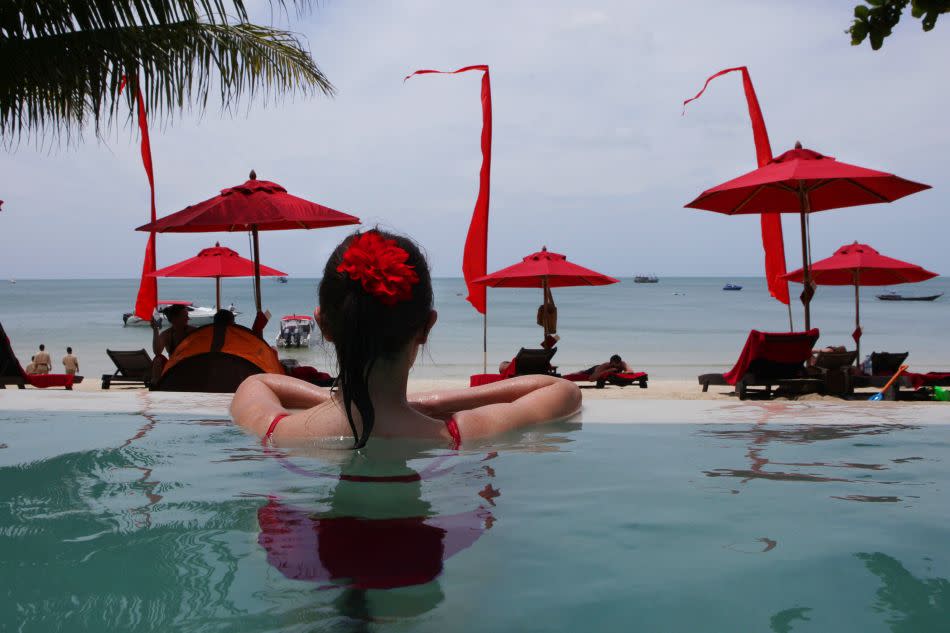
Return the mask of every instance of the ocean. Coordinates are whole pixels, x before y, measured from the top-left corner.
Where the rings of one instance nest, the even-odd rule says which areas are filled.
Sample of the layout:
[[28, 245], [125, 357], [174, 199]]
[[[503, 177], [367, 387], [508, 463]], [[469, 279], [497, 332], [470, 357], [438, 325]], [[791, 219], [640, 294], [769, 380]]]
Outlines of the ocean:
[[[616, 352], [632, 365], [658, 379], [693, 379], [700, 373], [729, 369], [736, 359], [749, 330], [788, 331], [787, 308], [768, 297], [763, 278], [662, 277], [658, 284], [635, 284], [631, 278], [606, 287], [554, 289], [561, 339], [554, 362], [562, 372], [576, 371], [606, 360]], [[39, 345], [44, 343], [58, 365], [67, 345], [79, 356], [82, 374], [92, 379], [115, 370], [104, 350], [151, 348], [151, 330], [143, 327], [123, 327], [122, 314], [131, 310], [139, 280], [20, 280], [16, 284], [0, 281], [0, 318], [22, 363], [26, 364]], [[908, 352], [912, 371], [950, 370], [950, 337], [946, 331], [950, 312], [950, 279], [939, 278], [919, 284], [894, 288], [908, 294], [949, 293], [933, 303], [882, 302], [873, 297], [881, 288], [862, 288], [862, 355], [873, 351]], [[463, 378], [482, 371], [482, 317], [465, 301], [466, 291], [462, 279], [435, 279], [434, 290], [439, 319], [413, 372], [414, 378]], [[496, 371], [499, 361], [510, 359], [522, 347], [537, 347], [542, 337], [534, 318], [542, 297], [539, 289], [488, 289], [488, 371]], [[812, 304], [812, 325], [821, 329], [820, 345], [854, 345], [850, 335], [854, 327], [854, 292], [852, 287], [819, 287]], [[318, 279], [291, 278], [286, 285], [267, 279], [262, 282], [264, 305], [273, 315], [265, 334], [268, 341], [275, 340], [280, 315], [294, 313], [313, 314]], [[163, 280], [159, 282], [160, 298], [189, 300], [204, 306], [214, 306], [213, 280]], [[251, 279], [223, 280], [222, 303], [234, 303], [241, 313], [238, 322], [249, 326], [253, 316]], [[281, 354], [332, 372], [333, 357], [330, 349], [318, 343], [308, 350], [281, 350]], [[795, 299], [792, 306], [795, 327], [802, 329], [801, 303]], [[744, 286], [740, 292], [721, 291], [727, 281]]]

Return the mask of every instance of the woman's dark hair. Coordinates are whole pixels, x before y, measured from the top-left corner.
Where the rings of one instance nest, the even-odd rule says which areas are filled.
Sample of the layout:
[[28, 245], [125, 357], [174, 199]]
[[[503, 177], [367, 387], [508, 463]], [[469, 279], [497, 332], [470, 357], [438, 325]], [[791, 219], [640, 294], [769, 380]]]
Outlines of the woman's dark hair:
[[610, 357], [610, 362], [613, 363], [617, 363], [622, 362], [622, 358], [619, 354], [615, 354]]
[[[410, 298], [387, 306], [377, 297], [366, 291], [361, 281], [352, 279], [347, 273], [338, 271], [348, 247], [362, 234], [358, 232], [349, 236], [334, 250], [326, 264], [318, 292], [321, 325], [335, 348], [339, 370], [337, 385], [342, 393], [344, 408], [355, 439], [355, 448], [363, 448], [373, 429], [375, 418], [374, 408], [369, 395], [369, 376], [377, 359], [393, 357], [426, 327], [433, 305], [433, 293], [428, 263], [417, 245], [409, 238], [374, 229], [384, 240], [392, 240], [409, 255], [405, 264], [413, 268], [419, 281], [412, 286]], [[352, 411], [355, 405], [362, 422], [362, 434], [357, 430]]]

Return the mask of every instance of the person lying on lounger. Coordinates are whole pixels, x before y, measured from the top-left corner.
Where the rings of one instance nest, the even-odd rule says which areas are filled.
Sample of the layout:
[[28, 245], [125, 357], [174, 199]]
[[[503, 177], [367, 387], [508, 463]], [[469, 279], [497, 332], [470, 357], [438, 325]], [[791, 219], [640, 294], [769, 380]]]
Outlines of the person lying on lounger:
[[587, 373], [590, 380], [595, 382], [605, 377], [615, 373], [626, 372], [632, 372], [632, 369], [619, 355], [615, 354], [610, 357], [608, 362], [593, 366], [580, 373]]

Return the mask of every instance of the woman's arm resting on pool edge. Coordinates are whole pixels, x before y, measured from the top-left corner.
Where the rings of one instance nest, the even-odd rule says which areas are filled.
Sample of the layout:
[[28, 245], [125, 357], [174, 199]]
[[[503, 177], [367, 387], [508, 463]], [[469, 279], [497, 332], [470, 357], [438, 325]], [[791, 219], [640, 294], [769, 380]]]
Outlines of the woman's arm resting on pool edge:
[[491, 402], [484, 402], [462, 410], [454, 416], [463, 439], [490, 436], [521, 427], [567, 418], [579, 411], [581, 404], [581, 392], [575, 384], [565, 380], [546, 376], [529, 376], [523, 385], [511, 387], [490, 395], [499, 398]]
[[478, 387], [409, 394], [408, 398], [409, 404], [425, 415], [445, 420], [458, 412], [493, 404], [512, 403], [525, 395], [562, 380], [551, 376], [535, 375], [527, 375], [508, 379]]
[[260, 435], [264, 434], [275, 416], [281, 413], [286, 413], [288, 409], [306, 409], [320, 404], [330, 398], [330, 391], [295, 378], [273, 374], [259, 374], [248, 378], [241, 384], [236, 392], [231, 405], [231, 414], [236, 423]]

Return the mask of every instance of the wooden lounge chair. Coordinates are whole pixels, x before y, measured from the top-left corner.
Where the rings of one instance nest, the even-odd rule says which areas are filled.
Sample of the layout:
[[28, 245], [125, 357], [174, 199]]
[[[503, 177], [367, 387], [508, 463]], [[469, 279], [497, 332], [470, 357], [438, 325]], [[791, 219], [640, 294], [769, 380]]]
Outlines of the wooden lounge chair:
[[[872, 374], [858, 374], [852, 377], [853, 388], [866, 388], [881, 389], [887, 384], [893, 375], [906, 360], [910, 352], [897, 353], [881, 352], [872, 352], [870, 355]], [[899, 396], [900, 386], [913, 387], [913, 381], [906, 374], [897, 380], [884, 395], [885, 400], [896, 400]]]
[[857, 357], [857, 351], [819, 351], [815, 356], [813, 364], [808, 368], [808, 374], [823, 381], [823, 390], [825, 394], [845, 397], [853, 393], [853, 383], [852, 379], [854, 363]]
[[556, 348], [546, 349], [535, 349], [521, 348], [513, 360], [514, 372], [514, 376], [527, 375], [536, 375], [540, 374], [551, 375], [556, 375], [556, 367], [551, 365], [551, 361], [557, 350]]
[[113, 374], [102, 374], [101, 389], [109, 389], [112, 383], [132, 384], [148, 386], [151, 379], [152, 365], [153, 361], [145, 349], [130, 351], [105, 350], [117, 368]]
[[470, 386], [474, 387], [489, 384], [520, 375], [540, 375], [538, 374], [557, 376], [556, 369], [550, 362], [557, 350], [556, 346], [549, 349], [537, 349], [521, 348], [518, 353], [512, 360], [503, 373], [481, 374], [475, 374], [470, 377]]
[[[796, 394], [807, 388], [820, 388], [821, 380], [807, 378], [805, 374], [805, 363], [811, 356], [813, 347], [819, 336], [819, 329], [813, 329], [806, 332], [772, 333], [752, 330], [734, 367], [725, 374], [704, 374], [697, 378], [705, 393], [710, 385], [733, 385], [740, 400], [752, 396], [763, 396], [767, 398], [772, 397], [772, 386], [779, 386], [785, 393]], [[753, 386], [763, 388], [754, 390]]]
[[60, 374], [43, 374], [31, 375], [26, 373], [14, 353], [8, 337], [0, 323], [0, 389], [4, 389], [9, 385], [24, 389], [27, 384], [38, 388], [61, 387], [71, 391], [73, 385], [82, 382], [83, 377], [78, 375]]

